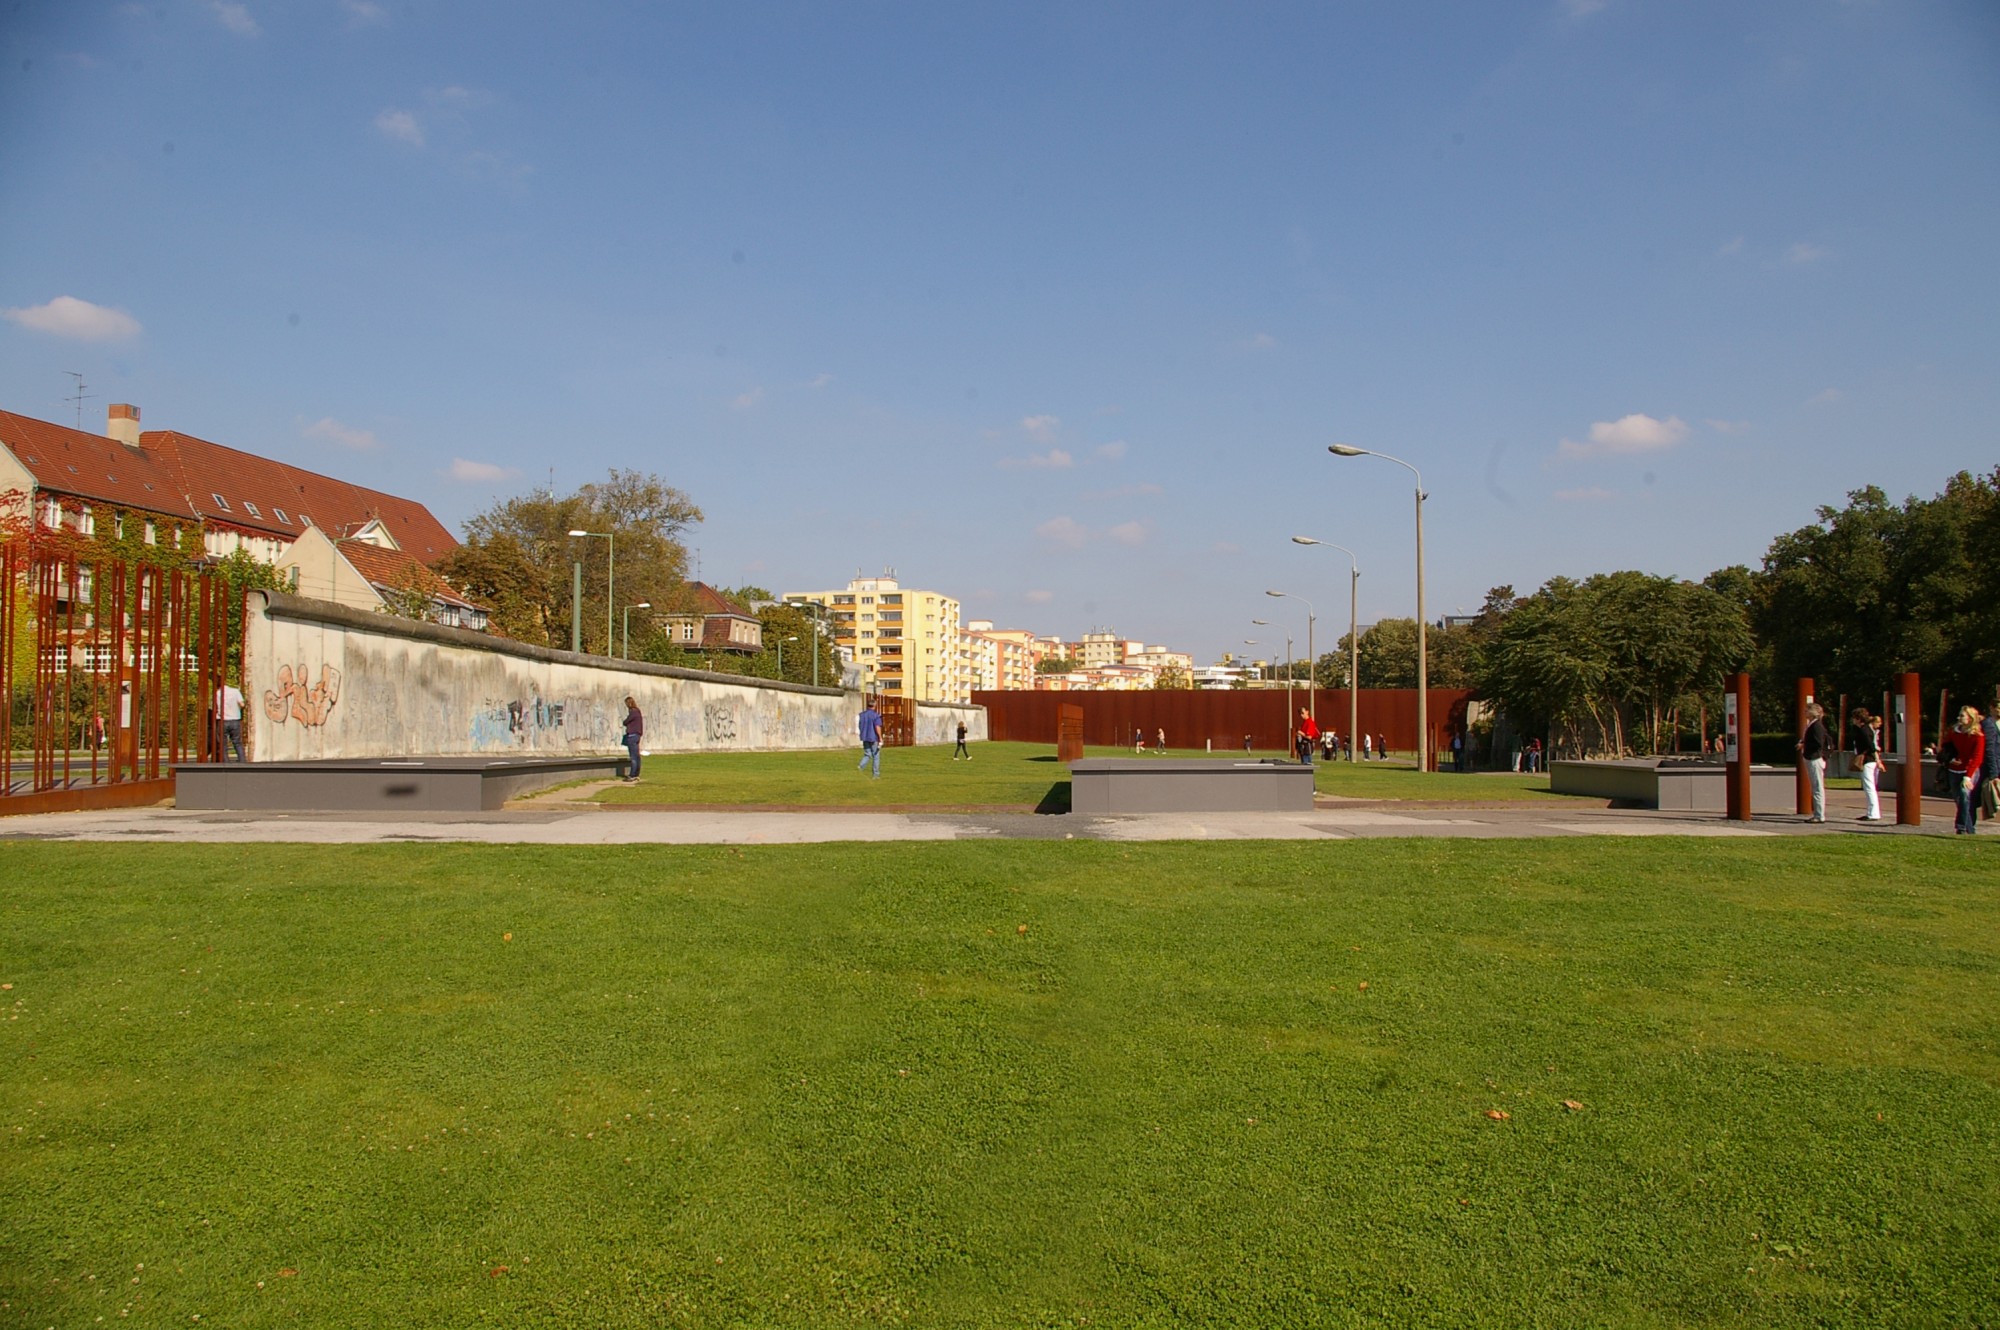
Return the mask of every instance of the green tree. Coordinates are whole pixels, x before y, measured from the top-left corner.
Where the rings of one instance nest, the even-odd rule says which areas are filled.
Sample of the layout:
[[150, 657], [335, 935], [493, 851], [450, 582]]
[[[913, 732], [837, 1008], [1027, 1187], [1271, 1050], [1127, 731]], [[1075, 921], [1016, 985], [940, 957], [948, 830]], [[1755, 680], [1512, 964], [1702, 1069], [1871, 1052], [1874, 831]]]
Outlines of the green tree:
[[[813, 683], [815, 638], [812, 614], [764, 596], [766, 603], [757, 612], [762, 631], [762, 651], [749, 661], [748, 672], [757, 676], [807, 684]], [[821, 686], [838, 685], [840, 671], [832, 637], [828, 634], [818, 641], [820, 655], [818, 676]], [[783, 672], [778, 671], [779, 642], [782, 642]]]
[[1381, 619], [1361, 633], [1359, 648], [1361, 683], [1362, 688], [1415, 688], [1417, 681], [1417, 645], [1416, 620], [1409, 618]]
[[1168, 665], [1157, 671], [1151, 686], [1153, 690], [1161, 691], [1178, 690], [1191, 690], [1194, 686], [1191, 672], [1177, 665]]
[[[583, 568], [583, 646], [590, 651], [606, 652], [607, 589], [616, 593], [609, 617], [615, 634], [621, 608], [646, 600], [657, 607], [682, 601], [686, 553], [681, 536], [703, 516], [690, 497], [650, 474], [613, 468], [604, 483], [585, 484], [568, 496], [542, 491], [504, 501], [466, 522], [464, 547], [440, 562], [440, 570], [475, 599], [492, 602], [497, 613], [506, 597], [505, 629], [510, 636], [555, 647], [569, 646], [572, 564]], [[615, 549], [608, 551], [603, 541], [568, 535], [572, 529], [612, 535]]]

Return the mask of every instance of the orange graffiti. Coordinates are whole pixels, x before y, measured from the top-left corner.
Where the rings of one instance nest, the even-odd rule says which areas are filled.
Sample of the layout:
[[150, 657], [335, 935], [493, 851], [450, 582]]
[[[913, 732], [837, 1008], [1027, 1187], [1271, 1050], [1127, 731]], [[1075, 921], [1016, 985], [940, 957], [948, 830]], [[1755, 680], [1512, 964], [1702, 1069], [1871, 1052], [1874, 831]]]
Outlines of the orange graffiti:
[[263, 696], [264, 713], [273, 721], [282, 724], [289, 718], [298, 720], [303, 726], [322, 727], [340, 694], [341, 672], [328, 664], [321, 667], [319, 682], [310, 686], [308, 668], [301, 663], [295, 674], [290, 665], [279, 666], [276, 691], [266, 691]]

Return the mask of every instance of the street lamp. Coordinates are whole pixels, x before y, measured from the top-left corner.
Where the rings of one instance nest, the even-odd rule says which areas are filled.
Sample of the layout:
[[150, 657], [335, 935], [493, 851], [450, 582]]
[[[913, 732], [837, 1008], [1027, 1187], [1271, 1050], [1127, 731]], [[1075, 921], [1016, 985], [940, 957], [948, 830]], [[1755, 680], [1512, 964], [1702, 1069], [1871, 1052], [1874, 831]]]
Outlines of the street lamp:
[[[1308, 605], [1308, 661], [1309, 665], [1308, 684], [1309, 713], [1316, 727], [1316, 658], [1314, 644], [1314, 634], [1315, 616], [1312, 603], [1304, 597], [1268, 589], [1265, 595], [1277, 598], [1297, 598]], [[1291, 720], [1288, 713], [1288, 725]]]
[[1355, 760], [1355, 739], [1358, 733], [1358, 693], [1359, 689], [1357, 609], [1358, 593], [1358, 563], [1352, 551], [1341, 545], [1304, 536], [1293, 536], [1293, 542], [1303, 546], [1326, 546], [1349, 554], [1351, 565], [1350, 600], [1350, 718], [1348, 758], [1351, 763]]
[[791, 608], [802, 611], [810, 609], [815, 639], [815, 646], [813, 654], [813, 683], [816, 688], [819, 684], [819, 673], [820, 657], [823, 653], [823, 623], [821, 618], [825, 607], [818, 602], [808, 602], [786, 601], [786, 605]]
[[622, 653], [624, 658], [629, 660], [629, 614], [634, 609], [651, 609], [651, 603], [642, 601], [624, 608], [622, 620]]
[[1414, 465], [1393, 456], [1344, 444], [1328, 445], [1328, 452], [1341, 457], [1372, 456], [1387, 460], [1411, 470], [1416, 479], [1415, 503], [1418, 675], [1418, 769], [1428, 772], [1431, 744], [1427, 721], [1427, 639], [1424, 601], [1423, 504], [1426, 497], [1420, 472]]
[[777, 653], [777, 671], [780, 682], [784, 679], [783, 658], [783, 646], [786, 641], [796, 642], [800, 639], [795, 635], [779, 638], [776, 645]]
[[1275, 624], [1271, 621], [1256, 619], [1251, 622], [1258, 626], [1280, 626], [1285, 635], [1287, 650], [1286, 676], [1287, 694], [1285, 716], [1287, 729], [1291, 726], [1293, 673], [1292, 659], [1293, 655], [1293, 637], [1288, 627]]
[[612, 533], [599, 533], [576, 529], [567, 532], [571, 537], [602, 538], [607, 540], [607, 638], [605, 655], [610, 656], [612, 648], [612, 631], [614, 612], [615, 539]]

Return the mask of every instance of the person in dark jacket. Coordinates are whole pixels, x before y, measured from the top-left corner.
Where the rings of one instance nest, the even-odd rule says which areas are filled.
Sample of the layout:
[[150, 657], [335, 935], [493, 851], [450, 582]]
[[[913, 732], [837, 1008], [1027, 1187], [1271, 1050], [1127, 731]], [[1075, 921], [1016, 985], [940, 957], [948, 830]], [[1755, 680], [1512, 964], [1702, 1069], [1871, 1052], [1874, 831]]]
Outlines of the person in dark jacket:
[[627, 783], [636, 783], [639, 778], [641, 762], [641, 747], [644, 731], [643, 715], [635, 699], [628, 695], [624, 701], [627, 708], [622, 741], [629, 755], [628, 773], [625, 779]]
[[1823, 723], [1823, 709], [1817, 702], [1806, 706], [1806, 727], [1795, 747], [1805, 768], [1810, 783], [1812, 812], [1808, 820], [1813, 823], [1825, 823], [1825, 781], [1826, 753], [1830, 745], [1829, 735]]
[[1980, 781], [1975, 793], [1975, 802], [1986, 810], [1986, 818], [1990, 823], [1996, 816], [1994, 790], [2000, 788], [2000, 721], [1990, 712], [1983, 720], [1982, 729], [1984, 755]]
[[1857, 820], [1874, 822], [1881, 820], [1878, 784], [1881, 768], [1880, 750], [1873, 716], [1863, 707], [1857, 707], [1851, 712], [1850, 721], [1855, 736], [1853, 746], [1855, 760], [1866, 802], [1866, 812]]

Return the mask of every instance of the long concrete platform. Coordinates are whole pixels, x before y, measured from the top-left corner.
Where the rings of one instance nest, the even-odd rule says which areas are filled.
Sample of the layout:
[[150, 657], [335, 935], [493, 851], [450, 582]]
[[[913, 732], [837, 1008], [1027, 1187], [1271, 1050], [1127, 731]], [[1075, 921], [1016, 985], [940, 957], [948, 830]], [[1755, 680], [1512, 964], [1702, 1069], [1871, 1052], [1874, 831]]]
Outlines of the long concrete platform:
[[410, 757], [252, 763], [186, 764], [175, 767], [175, 803], [180, 810], [455, 812], [498, 811], [510, 801], [558, 783], [622, 775], [626, 758], [601, 755], [575, 758]]

